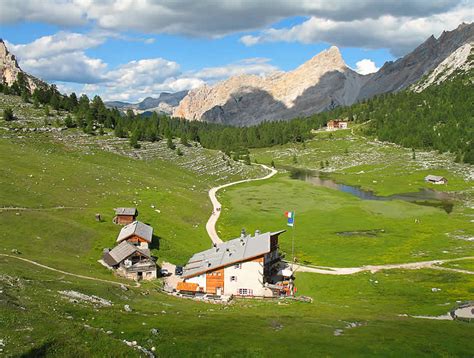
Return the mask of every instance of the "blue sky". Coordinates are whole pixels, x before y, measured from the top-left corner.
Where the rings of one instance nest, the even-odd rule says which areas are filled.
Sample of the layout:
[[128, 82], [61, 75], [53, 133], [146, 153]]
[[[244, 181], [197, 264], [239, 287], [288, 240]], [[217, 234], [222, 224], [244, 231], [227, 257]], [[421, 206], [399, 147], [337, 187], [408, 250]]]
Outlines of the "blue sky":
[[236, 74], [250, 74], [265, 75], [277, 70], [290, 71], [331, 45], [338, 46], [347, 65], [363, 74], [374, 72], [386, 61], [393, 60], [411, 50], [432, 34], [438, 36], [444, 30], [452, 30], [462, 22], [473, 22], [473, 0], [439, 0], [435, 1], [413, 0], [370, 0], [297, 1], [203, 0], [198, 3], [184, 0], [166, 1], [70, 1], [64, 0], [24, 1], [2, 0], [0, 4], [0, 37], [5, 39], [10, 50], [17, 55], [21, 68], [50, 82], [58, 83], [61, 90], [99, 94], [108, 100], [138, 101], [147, 96], [156, 96], [163, 91], [176, 91], [214, 83]]

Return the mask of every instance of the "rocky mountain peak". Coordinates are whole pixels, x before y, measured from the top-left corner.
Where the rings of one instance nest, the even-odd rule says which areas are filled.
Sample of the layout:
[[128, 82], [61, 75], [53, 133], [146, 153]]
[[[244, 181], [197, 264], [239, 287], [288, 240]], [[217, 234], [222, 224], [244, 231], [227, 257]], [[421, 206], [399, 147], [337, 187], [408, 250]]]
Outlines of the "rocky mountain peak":
[[338, 47], [332, 45], [330, 48], [323, 51], [319, 53], [296, 69], [295, 71], [311, 67], [318, 68], [324, 70], [342, 70], [347, 68], [347, 65], [345, 63]]
[[275, 73], [264, 77], [255, 75], [243, 75], [233, 76], [212, 86], [205, 85], [191, 91], [181, 101], [173, 112], [173, 116], [194, 120], [201, 120], [238, 125], [251, 125], [266, 120], [277, 120], [293, 118], [299, 115], [307, 115], [337, 106], [351, 104], [358, 95], [360, 86], [365, 82], [365, 77], [358, 74], [347, 67], [338, 48], [334, 46], [321, 52], [292, 71]]
[[15, 82], [19, 73], [24, 73], [26, 78], [28, 82], [29, 88], [32, 91], [39, 86], [46, 86], [46, 84], [38, 79], [22, 71], [16, 59], [15, 55], [9, 52], [7, 47], [4, 41], [0, 38], [0, 82], [8, 84], [10, 86]]

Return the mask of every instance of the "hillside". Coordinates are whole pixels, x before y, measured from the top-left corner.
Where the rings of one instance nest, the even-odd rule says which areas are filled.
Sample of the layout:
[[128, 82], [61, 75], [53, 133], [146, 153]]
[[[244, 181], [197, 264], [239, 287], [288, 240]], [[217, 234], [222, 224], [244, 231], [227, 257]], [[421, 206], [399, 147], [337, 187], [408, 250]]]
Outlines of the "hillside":
[[474, 42], [474, 23], [468, 24], [463, 23], [454, 30], [450, 31], [444, 31], [437, 40], [433, 35], [422, 44], [408, 54], [394, 62], [388, 62], [376, 73], [372, 75], [370, 79], [361, 89], [358, 100], [370, 98], [378, 94], [394, 92], [404, 89], [421, 79], [425, 75], [434, 69], [461, 47], [466, 44]]
[[[313, 304], [289, 300], [263, 300], [237, 299], [228, 305], [219, 305], [170, 296], [161, 291], [161, 280], [139, 285], [118, 278], [96, 261], [104, 248], [113, 245], [119, 228], [112, 223], [113, 208], [120, 205], [138, 206], [141, 220], [154, 226], [160, 244], [152, 249], [160, 262], [184, 263], [195, 251], [211, 247], [203, 228], [211, 210], [206, 191], [218, 183], [262, 175], [241, 164], [241, 173], [214, 170], [223, 153], [192, 146], [184, 148], [185, 155], [180, 157], [161, 142], [143, 143], [140, 149], [130, 148], [127, 139], [114, 138], [106, 127], [104, 135], [88, 135], [76, 128], [54, 127], [57, 119], [61, 124], [67, 117], [67, 112], [54, 110], [46, 117], [44, 107], [22, 102], [19, 96], [0, 95], [0, 108], [12, 107], [18, 118], [11, 122], [0, 121], [0, 147], [7, 155], [1, 156], [0, 185], [0, 221], [3, 227], [16, 229], [1, 232], [0, 272], [1, 348], [7, 356], [69, 356], [71, 351], [80, 356], [156, 356], [165, 357], [207, 355], [282, 356], [410, 354], [415, 355], [428, 346], [432, 355], [468, 355], [473, 347], [468, 322], [414, 318], [421, 315], [439, 316], [471, 298], [472, 275], [443, 269], [393, 270], [344, 276], [322, 275], [298, 272], [296, 276], [298, 295], [313, 297]], [[224, 190], [219, 197], [224, 206], [218, 228], [224, 238], [236, 237], [243, 226], [249, 231], [285, 228], [283, 211], [290, 207], [297, 207], [296, 253], [300, 259], [314, 264], [341, 266], [408, 262], [444, 258], [460, 258], [474, 254], [470, 221], [471, 182], [465, 179], [467, 167], [435, 153], [417, 153], [417, 160], [411, 160], [411, 150], [377, 142], [343, 131], [332, 134], [322, 133], [305, 143], [294, 143], [251, 151], [252, 158], [267, 164], [274, 158], [277, 165], [295, 165], [292, 158], [296, 155], [299, 168], [314, 168], [322, 159], [328, 162], [327, 173], [346, 183], [361, 185], [376, 191], [400, 193], [429, 185], [423, 182], [424, 175], [434, 172], [448, 176], [449, 187], [439, 189], [462, 193], [450, 215], [433, 206], [394, 201], [366, 201], [332, 189], [318, 187], [293, 179], [284, 171], [269, 181], [245, 184]], [[284, 234], [280, 249], [288, 254], [291, 249], [291, 235]], [[473, 260], [451, 262], [451, 269], [469, 268]], [[364, 232], [372, 230], [378, 233], [373, 238]], [[103, 216], [102, 223], [95, 220], [97, 212]], [[379, 340], [381, 330], [386, 340]], [[131, 285], [124, 288], [117, 283]]]

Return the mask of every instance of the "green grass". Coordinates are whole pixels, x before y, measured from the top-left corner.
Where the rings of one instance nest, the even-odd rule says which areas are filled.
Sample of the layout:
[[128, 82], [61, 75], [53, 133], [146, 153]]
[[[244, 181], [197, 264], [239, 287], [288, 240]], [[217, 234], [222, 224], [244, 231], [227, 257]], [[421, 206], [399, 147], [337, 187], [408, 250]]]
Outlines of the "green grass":
[[[332, 189], [313, 186], [304, 182], [291, 179], [282, 174], [268, 181], [234, 186], [221, 193], [219, 199], [223, 204], [224, 209], [217, 226], [223, 238], [237, 237], [243, 225], [250, 233], [257, 229], [264, 231], [286, 228], [286, 220], [282, 213], [287, 210], [296, 210], [295, 241], [295, 252], [300, 262], [331, 266], [346, 267], [373, 264], [400, 263], [474, 255], [474, 243], [450, 237], [460, 230], [472, 234], [472, 225], [461, 204], [449, 215], [439, 208], [422, 206], [402, 201], [381, 201], [361, 200], [349, 194]], [[280, 240], [280, 247], [290, 256], [292, 234], [291, 229]], [[375, 237], [362, 233], [348, 236], [339, 234], [343, 232], [357, 232], [372, 230], [379, 231]]]
[[[17, 355], [43, 348], [48, 356], [68, 356], [68, 352], [74, 351], [76, 356], [128, 356], [138, 353], [125, 345], [122, 340], [135, 341], [148, 349], [155, 347], [157, 354], [162, 357], [191, 356], [356, 356], [470, 356], [474, 347], [471, 324], [460, 322], [426, 320], [407, 317], [400, 315], [442, 315], [456, 305], [456, 301], [465, 301], [473, 296], [474, 281], [470, 276], [425, 270], [415, 271], [393, 271], [374, 274], [366, 273], [348, 277], [342, 277], [302, 274], [297, 276], [299, 292], [314, 297], [313, 303], [240, 300], [229, 306], [213, 305], [174, 298], [161, 294], [150, 288], [135, 288], [125, 292], [118, 287], [67, 277], [41, 269], [32, 271], [27, 263], [17, 262], [12, 259], [0, 258], [1, 273], [18, 279], [12, 287], [1, 279], [0, 305], [2, 309], [0, 335], [5, 343], [5, 351], [9, 355]], [[113, 301], [113, 307], [96, 308], [84, 303], [72, 303], [57, 294], [62, 290], [74, 290], [90, 295], [96, 295]], [[123, 304], [129, 304], [133, 311], [128, 313], [123, 310]], [[352, 321], [361, 325], [355, 328], [345, 328]], [[335, 329], [343, 329], [343, 336], [334, 336]], [[150, 334], [153, 327], [160, 331], [157, 335]], [[438, 293], [431, 292], [432, 287], [441, 288]]]
[[[198, 179], [193, 174], [164, 161], [139, 161], [102, 151], [76, 152], [69, 151], [60, 145], [49, 141], [45, 138], [31, 137], [23, 140], [0, 140], [0, 149], [9, 155], [0, 157], [0, 184], [0, 206], [40, 209], [31, 211], [3, 210], [0, 214], [1, 227], [11, 228], [0, 233], [3, 251], [18, 250], [25, 256], [62, 269], [69, 269], [82, 273], [96, 273], [103, 276], [110, 276], [109, 272], [96, 263], [103, 248], [113, 246], [120, 227], [112, 224], [113, 208], [121, 206], [136, 206], [139, 211], [139, 219], [153, 226], [161, 249], [155, 252], [161, 260], [172, 260], [183, 264], [193, 252], [207, 248], [209, 243], [204, 226], [211, 207], [207, 199], [208, 183]], [[103, 220], [100, 224], [95, 221], [95, 213], [101, 213]], [[71, 207], [71, 209], [53, 209], [58, 206]]]
[[[470, 176], [471, 170], [469, 165], [457, 164], [453, 162], [453, 157], [448, 154], [441, 155], [434, 152], [416, 152], [416, 160], [412, 160], [412, 150], [393, 145], [374, 141], [370, 139], [351, 134], [350, 129], [331, 133], [317, 133], [313, 139], [303, 144], [290, 144], [269, 148], [255, 149], [251, 151], [252, 159], [256, 160], [261, 163], [269, 163], [273, 160], [277, 166], [288, 166], [318, 170], [336, 180], [345, 184], [358, 186], [384, 196], [399, 193], [415, 192], [422, 188], [435, 189], [441, 191], [472, 190], [472, 181], [465, 179]], [[429, 174], [440, 175], [448, 178], [448, 184], [436, 186], [424, 182], [424, 177]], [[320, 168], [321, 160], [324, 164], [324, 168]], [[297, 159], [297, 164], [293, 160], [295, 155]]]
[[442, 266], [451, 268], [465, 270], [469, 271], [474, 272], [474, 259], [467, 259], [465, 260], [461, 260], [453, 262], [449, 262], [442, 265]]
[[[0, 257], [0, 338], [5, 346], [1, 348], [6, 356], [28, 356], [77, 357], [135, 357], [140, 353], [124, 344], [122, 340], [135, 341], [148, 349], [155, 346], [158, 357], [214, 356], [260, 357], [275, 356], [471, 356], [474, 348], [472, 323], [416, 319], [403, 315], [441, 315], [456, 307], [457, 302], [471, 300], [474, 293], [474, 276], [435, 270], [402, 271], [398, 270], [341, 277], [297, 273], [298, 294], [313, 297], [314, 303], [254, 300], [238, 300], [229, 306], [215, 305], [170, 297], [159, 292], [160, 282], [143, 283], [141, 287], [123, 291], [116, 285], [82, 279], [46, 270], [13, 258]], [[152, 225], [161, 244], [152, 251], [159, 259], [183, 264], [195, 252], [211, 246], [204, 227], [211, 209], [206, 191], [215, 184], [238, 179], [238, 175], [226, 177], [209, 171], [204, 174], [185, 169], [173, 160], [139, 160], [100, 150], [95, 140], [76, 146], [68, 141], [80, 140], [79, 135], [58, 137], [48, 134], [30, 134], [20, 138], [8, 131], [0, 130], [3, 137], [0, 141], [0, 206], [19, 208], [15, 210], [0, 210], [0, 253], [11, 254], [16, 248], [20, 256], [66, 271], [109, 280], [120, 280], [96, 262], [104, 248], [113, 246], [120, 227], [112, 224], [113, 208], [119, 206], [138, 206], [140, 220]], [[219, 194], [224, 207], [218, 226], [223, 238], [237, 237], [243, 225], [248, 230], [277, 230], [285, 227], [284, 211], [296, 209], [296, 252], [300, 260], [322, 265], [351, 266], [374, 263], [404, 262], [474, 255], [474, 243], [456, 238], [472, 236], [471, 209], [459, 201], [450, 215], [439, 209], [399, 201], [387, 202], [363, 201], [348, 194], [290, 179], [285, 173], [267, 181], [244, 184], [229, 188]], [[323, 157], [338, 167], [333, 177], [345, 182], [362, 179], [358, 184], [383, 194], [410, 191], [406, 188], [419, 187], [424, 172], [414, 164], [402, 164], [409, 154], [399, 148], [381, 146], [375, 156], [362, 139], [347, 138], [347, 133], [338, 132], [331, 138], [326, 134], [298, 149], [298, 167], [316, 168]], [[111, 300], [114, 306], [100, 308], [68, 301], [59, 294], [60, 290], [73, 290]], [[256, 150], [252, 157], [268, 163], [277, 155], [277, 165], [292, 165], [292, 146]], [[462, 167], [454, 166], [449, 186], [453, 190], [469, 189], [469, 183], [463, 181]], [[375, 237], [337, 235], [339, 231], [377, 230], [384, 229]], [[387, 161], [398, 170], [399, 181], [388, 182], [389, 173], [379, 170]], [[289, 254], [291, 245], [291, 232], [281, 236], [281, 248]], [[472, 263], [468, 260], [449, 264], [458, 264], [468, 270]], [[95, 222], [95, 213], [100, 213], [105, 221]], [[361, 323], [357, 328], [345, 328], [351, 322]], [[343, 329], [343, 336], [334, 336], [335, 329]], [[132, 306], [133, 312], [124, 312], [124, 304]], [[27, 106], [24, 116], [36, 114]], [[157, 335], [150, 334], [153, 327], [160, 331]], [[208, 152], [210, 158], [221, 154]], [[472, 195], [466, 190], [466, 201]]]

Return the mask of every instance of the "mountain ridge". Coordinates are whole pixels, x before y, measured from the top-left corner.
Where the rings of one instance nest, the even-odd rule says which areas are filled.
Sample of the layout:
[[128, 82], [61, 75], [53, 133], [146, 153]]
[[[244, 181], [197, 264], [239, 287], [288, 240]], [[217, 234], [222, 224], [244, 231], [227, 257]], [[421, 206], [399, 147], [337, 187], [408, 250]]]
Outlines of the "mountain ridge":
[[359, 89], [368, 77], [358, 74], [346, 65], [338, 48], [334, 46], [318, 54], [292, 71], [275, 73], [269, 76], [245, 75], [233, 76], [212, 86], [206, 85], [190, 91], [173, 112], [173, 116], [193, 120], [204, 120], [212, 122], [237, 125], [251, 125], [267, 120], [289, 119], [301, 115], [308, 115], [317, 111], [334, 108], [339, 105], [349, 105], [357, 97]]
[[474, 23], [469, 24], [463, 23], [451, 31], [444, 31], [437, 39], [432, 35], [411, 52], [395, 61], [386, 62], [375, 74], [359, 75], [345, 64], [337, 47], [332, 46], [318, 54], [292, 71], [282, 72], [265, 77], [253, 75], [244, 75], [234, 76], [213, 85], [204, 85], [190, 91], [173, 111], [173, 116], [190, 120], [199, 120], [234, 125], [254, 125], [264, 121], [285, 120], [300, 116], [305, 116], [332, 109], [338, 106], [350, 105], [361, 100], [367, 99], [379, 94], [395, 92], [408, 88], [434, 69], [460, 47], [474, 41]]

